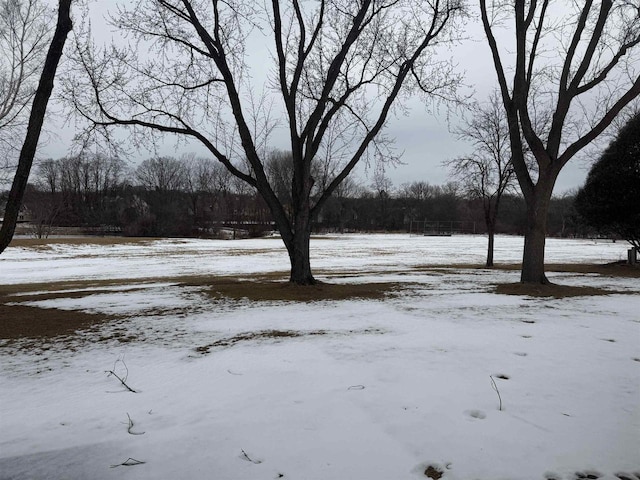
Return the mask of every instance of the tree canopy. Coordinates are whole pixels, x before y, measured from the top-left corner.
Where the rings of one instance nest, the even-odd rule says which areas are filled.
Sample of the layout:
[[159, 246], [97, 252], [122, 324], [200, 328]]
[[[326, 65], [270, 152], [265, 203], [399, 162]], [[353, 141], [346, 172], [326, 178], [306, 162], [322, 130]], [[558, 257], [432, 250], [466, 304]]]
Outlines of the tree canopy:
[[[263, 3], [244, 0], [138, 0], [118, 9], [111, 23], [130, 43], [97, 49], [89, 29], [81, 36], [76, 58], [77, 74], [68, 82], [65, 96], [88, 125], [82, 136], [87, 141], [103, 136], [110, 142], [113, 127], [126, 127], [135, 143], [153, 143], [156, 135], [169, 133], [201, 143], [230, 173], [258, 192], [267, 204], [289, 254], [292, 283], [315, 284], [309, 261], [309, 241], [312, 223], [330, 197], [360, 161], [378, 160], [392, 162], [395, 158], [384, 131], [389, 118], [408, 96], [419, 91], [432, 101], [455, 100], [460, 78], [440, 49], [458, 38], [457, 22], [466, 14], [462, 0], [416, 2], [409, 0], [318, 1], [278, 0]], [[269, 170], [270, 135], [280, 127], [287, 138], [287, 160], [291, 177], [284, 197], [277, 189], [281, 175]], [[271, 46], [263, 53], [271, 56], [272, 70], [261, 83], [258, 78], [265, 59], [250, 46], [256, 39]]]
[[633, 245], [640, 248], [640, 113], [638, 113], [627, 122], [591, 169], [584, 186], [579, 192], [576, 201], [576, 208], [589, 224], [601, 231], [618, 235], [628, 241]]

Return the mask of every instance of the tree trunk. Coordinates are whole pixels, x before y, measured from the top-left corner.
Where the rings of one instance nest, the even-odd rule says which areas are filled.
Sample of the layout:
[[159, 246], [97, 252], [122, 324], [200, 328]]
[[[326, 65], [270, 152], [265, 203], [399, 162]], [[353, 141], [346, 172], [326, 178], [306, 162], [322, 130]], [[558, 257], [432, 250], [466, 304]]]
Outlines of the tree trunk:
[[0, 231], [0, 254], [4, 251], [11, 241], [15, 232], [16, 225], [40, 135], [49, 99], [53, 89], [54, 81], [59, 61], [62, 56], [64, 46], [68, 34], [71, 30], [72, 24], [70, 17], [70, 10], [71, 0], [60, 0], [58, 10], [58, 18], [56, 28], [46, 57], [41, 76], [33, 101], [25, 139], [20, 153], [18, 165], [5, 209], [4, 219]]
[[485, 224], [488, 235], [488, 243], [487, 252], [486, 267], [493, 267], [494, 263], [494, 247], [495, 227], [497, 215], [498, 203], [498, 198], [495, 202], [495, 207], [492, 203], [492, 199], [484, 197], [483, 201]]
[[494, 225], [489, 225], [488, 223], [487, 227], [488, 231], [488, 247], [487, 252], [486, 267], [494, 267], [494, 243], [495, 229]]
[[288, 251], [291, 265], [290, 282], [299, 285], [313, 285], [317, 283], [311, 272], [310, 257], [310, 246], [311, 224], [309, 210], [308, 208], [298, 212], [295, 219], [293, 236], [292, 240], [289, 244], [285, 243]]
[[547, 219], [548, 210], [552, 188], [541, 188], [539, 183], [532, 196], [527, 202], [527, 226], [525, 237], [521, 277], [521, 283], [540, 284], [546, 284], [550, 283], [546, 277], [544, 265], [545, 261], [545, 250]]

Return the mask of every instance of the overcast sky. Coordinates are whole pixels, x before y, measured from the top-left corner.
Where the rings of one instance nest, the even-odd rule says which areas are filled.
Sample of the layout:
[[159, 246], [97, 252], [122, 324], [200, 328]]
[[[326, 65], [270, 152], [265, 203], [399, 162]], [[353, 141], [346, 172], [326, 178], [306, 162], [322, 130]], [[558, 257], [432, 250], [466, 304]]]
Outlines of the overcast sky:
[[[408, 115], [390, 118], [387, 134], [396, 139], [397, 152], [402, 152], [402, 165], [387, 168], [386, 173], [396, 188], [405, 182], [424, 181], [434, 184], [442, 184], [449, 181], [447, 169], [441, 164], [447, 160], [468, 153], [471, 146], [457, 139], [450, 131], [448, 120], [454, 125], [460, 123], [460, 117], [454, 112], [447, 113], [444, 109], [436, 114], [428, 113], [420, 99], [416, 98], [407, 103]], [[459, 70], [465, 72], [465, 81], [477, 100], [485, 100], [496, 84], [496, 78], [489, 52], [479, 21], [469, 21], [466, 33], [470, 38], [461, 45], [454, 48], [453, 54], [459, 66]], [[56, 136], [48, 141], [40, 150], [40, 158], [58, 158], [67, 154], [74, 132], [72, 126], [62, 128], [54, 123], [59, 116], [54, 115], [53, 122], [49, 126]], [[556, 184], [556, 194], [581, 186], [584, 182], [589, 165], [583, 160], [575, 158], [565, 167]], [[95, 33], [104, 38], [108, 38], [114, 35], [104, 19], [105, 6], [115, 3], [99, 1], [92, 4], [92, 26]], [[158, 153], [177, 156], [190, 151], [206, 155], [204, 148], [198, 145], [174, 147], [174, 139], [169, 138]], [[152, 151], [140, 151], [129, 159], [133, 165], [153, 155]], [[364, 185], [371, 184], [371, 170], [368, 177], [362, 165], [356, 173]], [[273, 147], [286, 148], [286, 141], [275, 138]]]

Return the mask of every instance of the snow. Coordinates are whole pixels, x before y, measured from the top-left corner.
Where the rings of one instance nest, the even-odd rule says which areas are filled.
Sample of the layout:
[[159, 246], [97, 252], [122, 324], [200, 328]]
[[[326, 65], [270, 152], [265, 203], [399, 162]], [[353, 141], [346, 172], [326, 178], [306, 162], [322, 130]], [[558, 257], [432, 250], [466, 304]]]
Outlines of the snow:
[[[319, 278], [334, 282], [400, 281], [406, 287], [400, 294], [380, 300], [317, 301], [308, 303], [214, 300], [200, 287], [180, 285], [176, 275], [251, 275], [286, 271], [287, 255], [278, 238], [236, 241], [164, 240], [118, 245], [53, 245], [49, 248], [10, 248], [0, 258], [0, 284], [50, 283], [83, 279], [129, 279], [126, 283], [44, 300], [13, 297], [12, 302], [44, 307], [125, 315], [123, 319], [35, 349], [6, 344], [0, 350], [0, 479], [192, 479], [420, 479], [429, 465], [443, 472], [442, 480], [574, 479], [589, 475], [611, 480], [640, 477], [640, 288], [636, 279], [558, 273], [549, 275], [559, 283], [600, 287], [625, 294], [551, 299], [494, 294], [492, 284], [517, 281], [519, 272], [463, 268], [484, 261], [486, 239], [480, 236], [412, 237], [405, 235], [349, 235], [314, 238], [312, 264]], [[625, 243], [550, 239], [547, 245], [547, 262], [604, 263], [626, 258]], [[523, 239], [501, 236], [496, 239], [496, 261], [518, 263]], [[196, 350], [249, 332], [296, 332], [296, 336], [274, 338], [266, 334], [202, 352]], [[125, 376], [136, 393], [128, 392], [109, 371]], [[504, 406], [501, 410], [490, 377], [494, 379]], [[419, 269], [425, 265], [445, 266], [453, 263], [457, 268]], [[130, 458], [146, 463], [116, 467]], [[136, 339], [120, 343], [113, 333]]]

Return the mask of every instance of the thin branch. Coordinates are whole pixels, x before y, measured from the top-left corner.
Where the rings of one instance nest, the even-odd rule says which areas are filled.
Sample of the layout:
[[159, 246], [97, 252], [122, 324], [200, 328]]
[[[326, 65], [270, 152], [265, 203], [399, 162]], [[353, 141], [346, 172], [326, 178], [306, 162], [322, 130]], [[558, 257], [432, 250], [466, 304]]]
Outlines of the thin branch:
[[499, 411], [502, 411], [502, 400], [498, 388], [494, 379], [493, 380], [493, 376], [490, 375], [490, 376], [492, 387], [497, 394], [499, 399]]
[[[112, 375], [121, 382], [122, 385], [129, 391], [133, 393], [139, 393], [127, 385], [126, 381], [128, 377], [128, 368], [123, 360], [119, 359], [114, 363], [114, 366], [112, 370], [104, 371], [109, 374], [108, 376]], [[125, 369], [126, 373], [122, 379], [119, 375], [115, 373], [116, 366], [118, 362], [122, 363]]]
[[129, 414], [127, 412], [128, 422], [128, 426], [127, 430], [130, 435], [142, 435], [146, 433], [144, 432], [133, 432], [132, 430], [134, 426], [134, 423]]
[[110, 468], [116, 468], [122, 466], [128, 467], [133, 466], [141, 465], [146, 463], [145, 461], [141, 461], [130, 457], [129, 458], [120, 464], [111, 465]]

